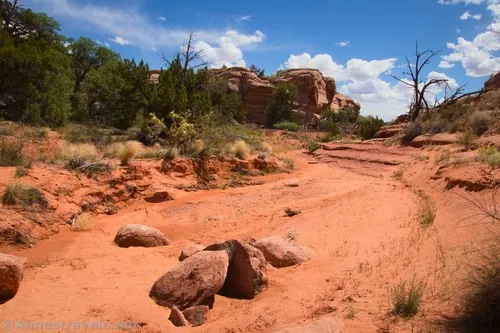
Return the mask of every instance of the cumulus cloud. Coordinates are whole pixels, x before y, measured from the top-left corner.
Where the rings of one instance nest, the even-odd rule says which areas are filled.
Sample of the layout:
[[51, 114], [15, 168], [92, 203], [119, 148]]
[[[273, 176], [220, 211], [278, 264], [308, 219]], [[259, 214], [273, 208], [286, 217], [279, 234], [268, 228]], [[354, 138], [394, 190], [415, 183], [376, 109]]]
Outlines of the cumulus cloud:
[[351, 41], [340, 41], [342, 42], [338, 42], [337, 45], [341, 47], [345, 47], [349, 46], [350, 42]]
[[497, 55], [500, 50], [500, 35], [494, 31], [500, 31], [500, 0], [487, 0], [487, 10], [490, 12], [493, 19], [493, 23], [489, 25], [485, 31], [480, 33], [472, 40], [468, 40], [463, 37], [459, 37], [455, 43], [447, 43], [447, 47], [451, 50], [449, 54], [443, 56], [439, 67], [446, 68], [456, 63], [460, 63], [465, 70], [467, 76], [474, 77], [478, 77], [487, 76], [493, 73], [500, 71], [500, 57]]
[[449, 63], [451, 62], [445, 61], [444, 60], [440, 62], [438, 66], [439, 68], [448, 69], [455, 67], [455, 64], [453, 63]]
[[120, 36], [116, 36], [113, 38], [109, 38], [109, 40], [113, 42], [123, 46], [124, 45], [128, 45], [133, 44], [132, 42]]
[[249, 46], [250, 44], [262, 42], [265, 38], [265, 36], [262, 32], [258, 31], [250, 35], [242, 34], [233, 30], [229, 30], [215, 43], [216, 45], [214, 46], [205, 41], [197, 41], [194, 46], [196, 51], [202, 51], [202, 56], [204, 60], [210, 63], [212, 67], [217, 68], [224, 66], [231, 67], [235, 66], [244, 67], [246, 66], [243, 56], [242, 47]]
[[461, 20], [468, 20], [470, 19], [479, 20], [483, 17], [482, 16], [481, 14], [471, 14], [470, 11], [465, 11], [460, 17]]

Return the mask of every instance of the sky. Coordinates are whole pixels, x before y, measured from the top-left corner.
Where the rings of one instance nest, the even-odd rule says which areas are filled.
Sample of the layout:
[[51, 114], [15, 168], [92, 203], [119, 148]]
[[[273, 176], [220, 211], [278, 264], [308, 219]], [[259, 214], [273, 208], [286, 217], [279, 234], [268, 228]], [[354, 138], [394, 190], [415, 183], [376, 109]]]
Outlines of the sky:
[[[442, 50], [424, 71], [423, 78], [428, 80], [434, 78], [447, 79], [449, 87], [454, 89], [466, 84], [466, 92], [480, 89], [491, 74], [500, 71], [500, 0], [385, 0], [271, 1], [141, 0], [20, 0], [25, 7], [45, 12], [61, 23], [61, 30], [64, 35], [75, 38], [82, 36], [88, 37], [128, 58], [146, 61], [153, 70], [164, 66], [163, 55], [171, 57], [178, 52], [190, 33], [194, 32], [196, 50], [203, 50], [203, 56], [213, 67], [230, 66], [247, 66], [254, 64], [270, 75], [280, 69], [297, 68], [315, 68], [336, 80], [338, 90], [360, 102], [364, 115], [376, 115], [388, 121], [406, 112], [412, 93], [404, 84], [392, 78], [390, 74], [401, 76], [406, 69], [406, 58], [414, 59], [416, 39], [421, 50]], [[444, 98], [445, 85], [433, 87], [429, 95], [431, 100]]]

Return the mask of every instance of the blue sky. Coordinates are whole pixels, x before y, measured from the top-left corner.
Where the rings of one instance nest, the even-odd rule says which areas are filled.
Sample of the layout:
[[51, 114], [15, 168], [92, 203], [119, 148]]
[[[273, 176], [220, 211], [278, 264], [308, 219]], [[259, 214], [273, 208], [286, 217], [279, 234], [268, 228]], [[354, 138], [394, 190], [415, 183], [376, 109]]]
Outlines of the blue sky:
[[[127, 58], [144, 59], [153, 69], [163, 66], [162, 54], [170, 56], [177, 52], [190, 31], [195, 32], [197, 49], [204, 49], [205, 58], [215, 66], [248, 66], [255, 64], [270, 74], [281, 68], [315, 68], [336, 79], [338, 90], [356, 99], [362, 106], [362, 113], [380, 116], [387, 120], [405, 112], [405, 108], [411, 98], [411, 92], [389, 76], [387, 72], [400, 73], [405, 62], [405, 56], [412, 56], [416, 38], [422, 49], [442, 50], [440, 57], [436, 58], [424, 75], [431, 77], [448, 78], [451, 88], [468, 83], [467, 90], [478, 90], [490, 74], [500, 71], [500, 35], [489, 30], [500, 31], [500, 0], [402, 0], [296, 1], [215, 1], [89, 0], [23, 0], [23, 4], [36, 10], [45, 12], [60, 21], [64, 35], [74, 37], [87, 36], [111, 48]], [[444, 87], [435, 87], [432, 92], [438, 98], [442, 97]]]

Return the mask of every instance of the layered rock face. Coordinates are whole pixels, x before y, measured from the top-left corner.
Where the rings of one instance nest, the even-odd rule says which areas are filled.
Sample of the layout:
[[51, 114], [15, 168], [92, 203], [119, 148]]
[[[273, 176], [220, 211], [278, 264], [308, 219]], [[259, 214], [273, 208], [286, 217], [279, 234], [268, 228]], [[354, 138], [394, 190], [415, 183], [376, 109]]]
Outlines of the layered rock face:
[[280, 71], [277, 75], [269, 80], [259, 78], [255, 73], [248, 69], [237, 67], [226, 69], [220, 69], [212, 71], [215, 75], [223, 78], [228, 81], [228, 88], [241, 94], [244, 105], [248, 112], [248, 121], [264, 125], [266, 119], [265, 115], [267, 106], [277, 84], [288, 84], [297, 87], [298, 91], [298, 100], [297, 111], [303, 115], [306, 121], [308, 121], [322, 112], [324, 105], [335, 111], [345, 107], [350, 107], [360, 110], [360, 105], [352, 99], [337, 92], [334, 78], [324, 77], [319, 70], [313, 69], [293, 69], [284, 71]]

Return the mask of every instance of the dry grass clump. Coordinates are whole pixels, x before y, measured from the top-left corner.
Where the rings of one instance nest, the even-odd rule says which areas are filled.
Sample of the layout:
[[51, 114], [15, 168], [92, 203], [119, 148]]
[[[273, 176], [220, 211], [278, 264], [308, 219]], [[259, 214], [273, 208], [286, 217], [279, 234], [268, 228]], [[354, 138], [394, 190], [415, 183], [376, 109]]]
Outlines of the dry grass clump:
[[123, 149], [124, 143], [120, 142], [119, 142], [108, 145], [104, 148], [103, 153], [104, 157], [107, 158], [119, 158], [121, 150]]
[[273, 148], [270, 143], [263, 141], [264, 142], [260, 142], [259, 147], [259, 151], [269, 153], [267, 154], [272, 154], [273, 152]]
[[471, 131], [469, 130], [459, 135], [458, 140], [459, 138], [459, 143], [467, 149], [471, 150], [478, 146], [476, 146], [475, 142], [477, 138], [475, 134]]
[[119, 153], [119, 158], [121, 162], [121, 165], [125, 166], [129, 165], [131, 160], [137, 157], [142, 150], [143, 150], [143, 144], [137, 141], [128, 141], [126, 142], [125, 142], [121, 149]]
[[395, 286], [390, 289], [389, 297], [392, 305], [392, 313], [405, 319], [408, 319], [413, 317], [417, 314], [420, 309], [422, 302], [425, 289], [425, 283], [422, 281], [416, 283], [415, 278], [408, 282], [404, 281]]
[[23, 144], [20, 142], [16, 141], [0, 140], [0, 166], [17, 166], [23, 164], [23, 154], [22, 156]]
[[37, 205], [41, 208], [48, 208], [48, 202], [44, 194], [38, 189], [34, 187], [22, 184], [18, 182], [15, 182], [7, 185], [2, 195], [1, 200], [4, 205], [22, 205], [23, 207], [27, 207]]
[[392, 176], [393, 178], [394, 179], [400, 181], [403, 179], [404, 171], [401, 169], [399, 169], [395, 171]]
[[485, 133], [489, 128], [491, 124], [492, 120], [490, 115], [486, 112], [476, 111], [471, 116], [469, 120], [474, 134], [479, 136]]
[[95, 218], [93, 214], [91, 213], [83, 213], [74, 218], [71, 224], [71, 230], [77, 232], [84, 232], [92, 230], [95, 225]]
[[56, 160], [68, 161], [73, 160], [78, 160], [80, 159], [90, 161], [96, 161], [99, 157], [99, 153], [96, 147], [92, 144], [65, 144], [59, 151], [55, 156]]
[[430, 226], [433, 224], [436, 217], [436, 208], [435, 203], [433, 199], [430, 195], [424, 193], [423, 191], [419, 191], [417, 194], [419, 197], [419, 212], [418, 219], [421, 226], [426, 227]]
[[494, 147], [481, 147], [478, 152], [479, 156], [479, 160], [488, 163], [489, 166], [493, 169], [495, 169], [500, 168], [500, 151], [498, 148]]
[[243, 140], [236, 140], [232, 146], [232, 150], [235, 156], [239, 159], [245, 160], [249, 157], [251, 150], [248, 144]]
[[452, 155], [451, 151], [448, 149], [444, 149], [446, 150], [441, 151], [436, 158], [435, 162], [438, 164], [442, 162], [447, 162], [451, 159]]

